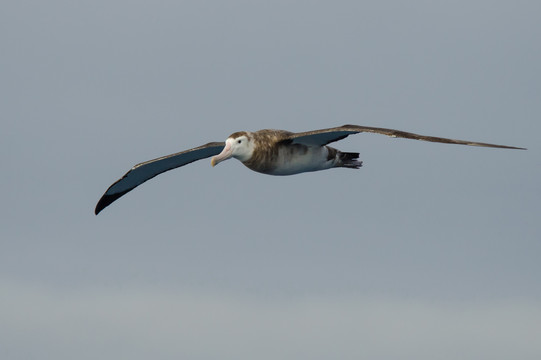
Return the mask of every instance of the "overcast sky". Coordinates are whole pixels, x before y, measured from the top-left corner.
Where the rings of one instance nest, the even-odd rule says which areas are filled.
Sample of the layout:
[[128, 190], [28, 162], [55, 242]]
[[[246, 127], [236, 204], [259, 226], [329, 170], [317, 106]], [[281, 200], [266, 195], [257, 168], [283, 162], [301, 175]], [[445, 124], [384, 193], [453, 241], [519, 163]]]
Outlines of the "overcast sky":
[[[539, 136], [541, 132], [541, 3], [536, 1], [102, 1], [3, 1], [0, 5], [0, 162], [2, 166], [0, 194], [0, 358], [5, 359], [416, 359], [541, 359], [541, 156]], [[162, 175], [143, 185], [94, 216], [94, 207], [106, 188], [136, 163], [213, 141], [223, 141], [234, 131], [276, 128], [299, 132], [349, 123], [398, 129], [431, 135], [526, 147], [528, 151], [490, 149], [420, 142], [371, 134], [354, 135], [336, 144], [340, 150], [360, 152], [365, 165], [360, 170], [340, 169], [276, 178], [251, 172], [235, 159], [212, 168], [208, 159]]]

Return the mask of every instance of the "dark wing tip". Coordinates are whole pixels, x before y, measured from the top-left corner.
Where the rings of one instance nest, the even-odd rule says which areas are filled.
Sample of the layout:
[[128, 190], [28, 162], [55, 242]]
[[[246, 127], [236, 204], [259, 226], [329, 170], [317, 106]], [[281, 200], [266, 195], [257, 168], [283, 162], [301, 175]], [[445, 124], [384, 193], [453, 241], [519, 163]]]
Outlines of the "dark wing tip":
[[109, 194], [105, 193], [98, 202], [95, 208], [95, 215], [97, 215], [105, 208], [132, 189], [129, 189], [129, 190], [122, 192], [111, 194]]
[[347, 124], [342, 126], [339, 128], [346, 130], [352, 130], [360, 132], [368, 132], [381, 134], [396, 138], [403, 138], [426, 141], [433, 142], [452, 144], [473, 146], [521, 150], [527, 150], [526, 148], [513, 146], [501, 145], [486, 143], [461, 140], [431, 136], [422, 135], [394, 129], [372, 127]]

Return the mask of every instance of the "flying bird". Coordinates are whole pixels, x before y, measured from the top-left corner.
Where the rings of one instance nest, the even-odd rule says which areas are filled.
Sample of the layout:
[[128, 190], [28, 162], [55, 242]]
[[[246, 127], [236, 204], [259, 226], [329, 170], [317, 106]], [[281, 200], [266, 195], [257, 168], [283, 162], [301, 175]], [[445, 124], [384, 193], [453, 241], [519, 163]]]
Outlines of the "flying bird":
[[333, 168], [344, 168], [359, 169], [362, 165], [362, 161], [358, 161], [359, 153], [343, 152], [326, 145], [345, 138], [350, 135], [363, 132], [382, 134], [392, 137], [443, 143], [496, 148], [527, 150], [524, 148], [422, 135], [398, 130], [354, 125], [345, 125], [339, 127], [296, 133], [283, 130], [264, 129], [254, 132], [242, 131], [233, 133], [223, 142], [211, 142], [201, 146], [173, 154], [140, 163], [132, 167], [125, 175], [110, 186], [96, 205], [95, 211], [96, 215], [113, 202], [146, 181], [162, 173], [208, 157], [212, 157], [211, 162], [212, 167], [232, 157], [241, 161], [245, 166], [254, 171], [270, 175], [290, 175]]

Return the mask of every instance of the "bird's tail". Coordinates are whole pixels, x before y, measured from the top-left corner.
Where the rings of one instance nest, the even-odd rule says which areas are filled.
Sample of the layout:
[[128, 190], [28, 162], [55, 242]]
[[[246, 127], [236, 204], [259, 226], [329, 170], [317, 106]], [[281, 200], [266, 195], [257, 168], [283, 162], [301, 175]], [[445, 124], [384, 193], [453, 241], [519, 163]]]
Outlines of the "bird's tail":
[[336, 165], [339, 167], [358, 169], [362, 166], [362, 161], [358, 161], [359, 155], [359, 153], [345, 152], [339, 152], [338, 155], [339, 163]]

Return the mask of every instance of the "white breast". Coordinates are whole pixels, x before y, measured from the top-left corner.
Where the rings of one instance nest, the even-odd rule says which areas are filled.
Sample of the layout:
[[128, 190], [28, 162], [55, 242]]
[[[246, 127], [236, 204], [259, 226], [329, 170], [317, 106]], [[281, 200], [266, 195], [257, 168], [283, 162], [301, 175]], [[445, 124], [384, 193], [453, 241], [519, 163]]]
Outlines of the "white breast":
[[290, 175], [305, 172], [310, 172], [332, 168], [334, 165], [334, 159], [328, 160], [328, 151], [326, 147], [316, 146], [309, 146], [306, 151], [296, 151], [289, 147], [284, 147], [280, 149], [276, 161], [274, 170], [268, 173], [272, 175]]

